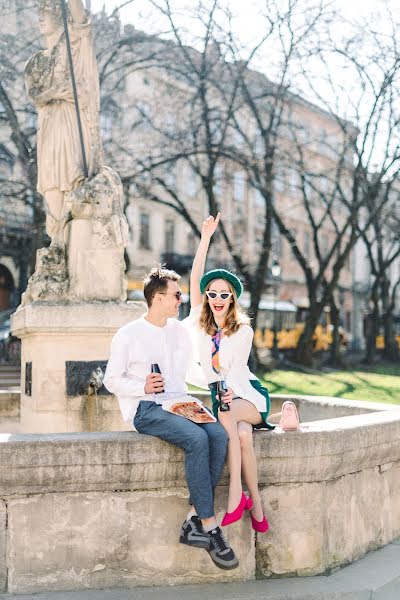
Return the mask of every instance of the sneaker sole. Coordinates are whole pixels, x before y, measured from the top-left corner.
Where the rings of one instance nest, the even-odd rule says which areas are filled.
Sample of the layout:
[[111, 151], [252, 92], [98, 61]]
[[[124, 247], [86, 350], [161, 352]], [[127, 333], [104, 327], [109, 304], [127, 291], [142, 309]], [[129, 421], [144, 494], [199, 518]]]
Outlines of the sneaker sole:
[[215, 561], [211, 555], [212, 554], [209, 554], [212, 561], [217, 567], [223, 570], [232, 570], [238, 567], [239, 567], [239, 561], [233, 565], [229, 565], [223, 564], [220, 563]]
[[181, 537], [180, 536], [179, 543], [192, 547], [203, 549], [209, 549], [209, 543], [200, 541], [188, 542], [185, 538]]

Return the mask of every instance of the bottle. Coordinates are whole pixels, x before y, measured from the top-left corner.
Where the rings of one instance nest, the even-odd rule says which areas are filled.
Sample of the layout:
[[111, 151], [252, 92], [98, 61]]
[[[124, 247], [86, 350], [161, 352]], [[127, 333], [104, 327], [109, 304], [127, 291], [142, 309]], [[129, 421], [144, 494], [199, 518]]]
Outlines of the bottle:
[[[151, 373], [156, 373], [161, 375], [161, 371], [158, 364], [157, 363], [153, 363], [152, 365], [151, 363]], [[156, 393], [157, 394], [162, 393], [164, 392], [164, 388], [163, 390], [154, 393]]]
[[230, 410], [229, 404], [223, 402], [223, 397], [228, 390], [226, 383], [224, 380], [219, 380], [217, 383], [217, 394], [219, 401], [219, 407], [221, 412], [231, 411]]

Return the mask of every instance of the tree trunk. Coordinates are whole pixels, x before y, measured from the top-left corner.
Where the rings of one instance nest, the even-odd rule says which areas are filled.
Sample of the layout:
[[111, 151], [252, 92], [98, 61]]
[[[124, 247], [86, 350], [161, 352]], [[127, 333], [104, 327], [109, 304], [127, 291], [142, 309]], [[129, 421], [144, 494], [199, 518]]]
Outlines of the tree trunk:
[[366, 354], [364, 360], [365, 363], [370, 364], [374, 362], [376, 355], [376, 338], [379, 332], [379, 314], [378, 295], [375, 285], [371, 293], [371, 300], [373, 304], [372, 312], [368, 314], [366, 324], [366, 329], [365, 333], [366, 337]]
[[387, 360], [395, 362], [399, 360], [399, 350], [396, 338], [395, 337], [395, 333], [392, 309], [389, 292], [390, 288], [390, 283], [385, 275], [381, 285], [382, 315], [384, 334], [384, 344], [383, 357]]
[[[251, 324], [254, 331], [256, 331], [258, 319], [259, 305], [261, 294], [259, 290], [255, 290], [251, 292], [250, 305], [249, 313], [252, 320]], [[249, 369], [255, 372], [261, 368], [261, 361], [258, 349], [253, 341], [251, 353], [249, 361]]]
[[312, 366], [313, 362], [313, 349], [314, 345], [313, 338], [314, 332], [322, 312], [320, 305], [315, 303], [310, 305], [310, 310], [305, 322], [304, 330], [301, 336], [296, 350], [295, 359], [297, 363], [307, 366]]
[[340, 339], [339, 326], [340, 322], [339, 315], [339, 311], [335, 302], [333, 296], [330, 301], [330, 307], [331, 323], [333, 327], [332, 332], [332, 342], [330, 348], [330, 363], [335, 367], [343, 367], [343, 362], [340, 355]]

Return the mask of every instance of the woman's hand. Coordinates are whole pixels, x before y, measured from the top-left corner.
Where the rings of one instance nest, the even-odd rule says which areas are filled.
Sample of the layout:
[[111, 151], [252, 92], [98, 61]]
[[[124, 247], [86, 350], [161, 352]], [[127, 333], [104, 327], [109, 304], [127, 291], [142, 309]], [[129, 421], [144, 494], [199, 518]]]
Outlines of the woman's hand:
[[214, 219], [214, 217], [210, 215], [203, 223], [202, 228], [202, 238], [205, 238], [210, 239], [214, 233], [217, 227], [220, 220], [220, 213], [219, 211], [217, 215]]
[[233, 390], [230, 388], [229, 387], [224, 395], [223, 394], [222, 400], [224, 403], [229, 404], [232, 402], [233, 398]]
[[191, 271], [190, 280], [190, 295], [191, 309], [201, 304], [202, 304], [203, 298], [200, 289], [200, 281], [205, 269], [206, 258], [211, 238], [217, 228], [220, 218], [220, 213], [218, 213], [216, 217], [210, 216], [203, 222], [201, 237], [195, 256]]

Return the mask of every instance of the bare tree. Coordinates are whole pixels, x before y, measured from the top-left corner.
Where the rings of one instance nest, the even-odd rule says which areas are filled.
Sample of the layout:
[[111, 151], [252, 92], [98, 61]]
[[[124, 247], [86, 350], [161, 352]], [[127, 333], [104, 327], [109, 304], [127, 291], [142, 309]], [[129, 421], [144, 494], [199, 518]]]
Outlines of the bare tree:
[[383, 355], [387, 360], [395, 361], [399, 360], [399, 351], [394, 324], [394, 313], [396, 306], [397, 293], [400, 286], [400, 277], [391, 280], [390, 274], [391, 268], [400, 255], [400, 210], [399, 191], [388, 184], [383, 187], [382, 194], [387, 198], [384, 209], [375, 211], [375, 199], [368, 199], [367, 206], [368, 214], [372, 215], [371, 224], [368, 230], [363, 232], [363, 239], [367, 251], [372, 279], [371, 284], [370, 302], [372, 308], [368, 316], [367, 339], [366, 355], [365, 359], [367, 363], [373, 362], [376, 354], [376, 339], [380, 329], [380, 320], [383, 324], [384, 344]]
[[23, 222], [24, 227], [30, 227], [26, 237], [31, 241], [24, 249], [29, 255], [24, 257], [30, 264], [30, 271], [34, 268], [36, 250], [45, 244], [44, 215], [43, 199], [36, 191], [37, 174], [36, 157], [36, 112], [27, 100], [24, 88], [23, 70], [27, 59], [39, 46], [38, 34], [32, 24], [33, 5], [29, 4], [17, 3], [3, 12], [3, 18], [25, 24], [24, 31], [19, 24], [19, 31], [9, 32], [6, 27], [1, 33], [0, 66], [0, 121], [2, 142], [12, 158], [13, 169], [10, 173], [3, 170], [0, 174], [1, 195], [4, 211], [8, 214], [7, 221], [11, 226]]
[[[130, 169], [123, 170], [123, 180], [134, 187], [139, 196], [172, 208], [186, 220], [195, 235], [199, 236], [198, 224], [186, 196], [171, 176], [173, 170], [187, 169], [195, 179], [212, 215], [222, 208], [221, 236], [228, 251], [230, 265], [240, 273], [251, 296], [250, 311], [256, 326], [260, 299], [268, 281], [268, 266], [272, 241], [273, 194], [274, 168], [284, 107], [287, 103], [294, 71], [305, 46], [312, 43], [313, 31], [324, 14], [320, 4], [296, 0], [283, 9], [281, 3], [270, 0], [265, 5], [265, 31], [258, 41], [244, 51], [233, 31], [230, 13], [220, 0], [214, 0], [196, 7], [194, 16], [197, 26], [201, 25], [201, 32], [194, 42], [195, 48], [189, 46], [169, 2], [152, 2], [168, 24], [172, 39], [151, 39], [153, 54], [145, 51], [144, 38], [135, 32], [134, 59], [124, 58], [128, 73], [144, 67], [158, 83], [158, 92], [147, 105], [141, 97], [137, 104], [137, 117], [131, 124], [130, 135], [145, 127], [149, 133], [147, 143], [129, 149], [121, 143], [117, 149], [131, 159]], [[243, 174], [243, 185], [249, 182], [252, 190], [250, 202], [254, 203], [255, 193], [258, 198], [257, 214], [251, 225], [258, 230], [258, 247], [251, 257], [245, 256], [241, 242], [245, 216], [239, 203], [229, 197], [234, 183], [234, 172], [239, 169]], [[263, 55], [279, 47], [275, 68], [278, 80], [274, 83], [251, 68]], [[298, 19], [307, 4], [309, 16], [306, 22]], [[226, 190], [221, 192], [221, 179]]]
[[[313, 255], [311, 261], [290, 226], [286, 215], [274, 204], [274, 216], [280, 232], [288, 241], [295, 257], [303, 271], [308, 291], [310, 307], [304, 330], [297, 349], [297, 360], [306, 364], [312, 363], [312, 335], [325, 307], [332, 301], [345, 265], [357, 240], [371, 225], [387, 204], [389, 196], [381, 193], [383, 188], [390, 188], [400, 172], [399, 132], [400, 115], [397, 99], [400, 79], [400, 59], [396, 50], [398, 31], [393, 23], [392, 38], [372, 30], [367, 37], [365, 28], [352, 26], [343, 40], [332, 39], [329, 28], [322, 41], [318, 53], [310, 57], [312, 71], [305, 68], [309, 63], [303, 61], [303, 74], [309, 90], [338, 129], [335, 137], [328, 133], [318, 138], [320, 154], [328, 156], [327, 160], [321, 161], [316, 159], [311, 135], [305, 144], [300, 126], [293, 118], [289, 121], [293, 142], [286, 163], [296, 169], [301, 200], [312, 237]], [[340, 75], [333, 77], [332, 59], [341, 60], [335, 67]], [[326, 225], [335, 233], [329, 240], [326, 235]], [[350, 72], [352, 77], [345, 82], [341, 77]]]

